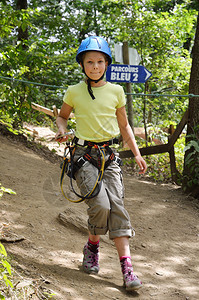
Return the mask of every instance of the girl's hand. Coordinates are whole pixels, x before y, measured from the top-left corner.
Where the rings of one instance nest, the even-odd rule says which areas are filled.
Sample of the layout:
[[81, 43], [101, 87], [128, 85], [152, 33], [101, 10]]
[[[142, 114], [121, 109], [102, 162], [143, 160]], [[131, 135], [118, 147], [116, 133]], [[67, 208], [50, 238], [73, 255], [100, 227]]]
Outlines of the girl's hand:
[[138, 155], [139, 156], [135, 156], [136, 161], [140, 169], [139, 174], [144, 174], [145, 173], [147, 169], [147, 165], [145, 161], [142, 156]]
[[65, 142], [67, 141], [69, 137], [72, 138], [74, 138], [74, 132], [72, 129], [68, 132], [67, 132], [63, 130], [58, 130], [58, 131], [55, 137], [55, 140], [60, 143]]
[[62, 107], [58, 116], [56, 120], [56, 125], [57, 123], [58, 130], [55, 136], [55, 140], [60, 143], [65, 142], [68, 140], [68, 134], [66, 130], [67, 126], [67, 121], [69, 117], [71, 112], [72, 112], [72, 107], [65, 103], [63, 103]]
[[60, 142], [58, 143], [66, 142], [68, 140], [68, 136], [67, 132], [66, 132], [63, 130], [58, 130], [58, 131], [55, 136], [55, 141]]

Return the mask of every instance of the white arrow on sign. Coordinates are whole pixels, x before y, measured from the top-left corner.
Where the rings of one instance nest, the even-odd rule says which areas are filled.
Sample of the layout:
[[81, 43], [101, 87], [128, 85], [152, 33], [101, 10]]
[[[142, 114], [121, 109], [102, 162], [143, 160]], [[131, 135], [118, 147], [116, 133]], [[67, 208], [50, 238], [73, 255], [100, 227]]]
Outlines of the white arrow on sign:
[[145, 81], [147, 81], [147, 80], [151, 75], [151, 73], [146, 69], [144, 69], [146, 73]]

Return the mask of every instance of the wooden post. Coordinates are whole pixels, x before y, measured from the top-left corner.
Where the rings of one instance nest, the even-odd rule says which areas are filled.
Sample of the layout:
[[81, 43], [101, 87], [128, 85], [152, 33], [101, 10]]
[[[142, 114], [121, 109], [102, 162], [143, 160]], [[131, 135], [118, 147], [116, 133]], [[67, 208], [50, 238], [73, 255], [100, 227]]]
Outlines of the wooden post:
[[[169, 151], [170, 163], [171, 177], [173, 182], [176, 182], [174, 183], [179, 184], [179, 182], [178, 182], [181, 176], [181, 175], [177, 169], [176, 166], [175, 153], [174, 144]], [[175, 131], [174, 126], [175, 125], [170, 125], [169, 131], [170, 135], [168, 138], [169, 141], [174, 132]]]
[[173, 182], [177, 183], [177, 171], [176, 167], [175, 154], [174, 146], [170, 149], [169, 153], [170, 163], [171, 177]]
[[[127, 104], [128, 116], [128, 120], [130, 125], [134, 132], [133, 112], [132, 100], [132, 96], [131, 95], [127, 95]], [[123, 42], [123, 58], [124, 64], [130, 65], [129, 64], [129, 57], [128, 42]], [[131, 83], [126, 82], [126, 89], [127, 93], [131, 93]]]
[[58, 111], [55, 104], [54, 106], [53, 104], [52, 108], [53, 108], [54, 115], [57, 119], [58, 113]]
[[44, 113], [53, 117], [54, 117], [54, 112], [51, 110], [47, 108], [32, 102], [31, 105], [32, 108], [36, 110]]

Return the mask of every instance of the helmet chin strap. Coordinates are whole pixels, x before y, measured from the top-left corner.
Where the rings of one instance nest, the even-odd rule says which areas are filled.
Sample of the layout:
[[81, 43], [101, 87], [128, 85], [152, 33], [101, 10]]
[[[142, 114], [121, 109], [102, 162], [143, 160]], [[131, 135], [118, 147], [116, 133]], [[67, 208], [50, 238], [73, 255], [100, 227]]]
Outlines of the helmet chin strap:
[[97, 80], [93, 80], [86, 75], [88, 79], [87, 81], [87, 85], [88, 91], [90, 95], [93, 100], [95, 99], [95, 97], [92, 90], [91, 85], [91, 81], [94, 81], [96, 83], [103, 79], [104, 75], [104, 74]]
[[96, 83], [97, 83], [101, 80], [103, 79], [105, 72], [98, 80], [94, 80], [88, 77], [84, 69], [84, 65], [83, 68], [83, 72], [86, 76], [88, 78], [87, 81], [87, 87], [90, 97], [91, 95], [92, 100], [95, 100], [95, 97], [92, 90], [91, 85], [91, 81], [95, 82]]

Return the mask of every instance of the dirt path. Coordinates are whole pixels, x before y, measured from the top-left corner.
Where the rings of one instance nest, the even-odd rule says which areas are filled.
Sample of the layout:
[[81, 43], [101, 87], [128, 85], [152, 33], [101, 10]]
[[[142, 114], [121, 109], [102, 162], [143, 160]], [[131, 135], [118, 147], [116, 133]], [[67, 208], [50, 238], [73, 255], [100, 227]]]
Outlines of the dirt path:
[[[100, 270], [99, 275], [88, 275], [82, 272], [81, 268], [82, 254], [82, 249], [87, 239], [86, 228], [86, 204], [71, 204], [62, 197], [59, 185], [59, 178], [60, 174], [59, 163], [53, 163], [43, 158], [20, 143], [0, 135], [0, 181], [2, 186], [12, 188], [17, 194], [13, 195], [4, 194], [0, 202], [0, 227], [6, 227], [8, 231], [15, 234], [19, 237], [23, 236], [24, 240], [13, 243], [4, 243], [7, 250], [17, 264], [20, 272], [34, 279], [45, 278], [47, 287], [53, 290], [57, 294], [53, 299], [65, 300], [110, 299], [129, 299], [134, 298], [147, 300], [152, 299], [156, 300], [181, 299], [194, 300], [199, 299], [199, 262], [198, 241], [199, 237], [198, 218], [199, 213], [197, 202], [184, 196], [178, 187], [170, 185], [160, 185], [140, 180], [128, 174], [124, 174], [126, 192], [125, 204], [130, 216], [137, 235], [130, 241], [132, 253], [134, 269], [137, 274], [143, 281], [143, 288], [137, 293], [126, 293], [122, 287], [122, 280], [119, 262], [113, 243], [105, 236], [101, 242], [100, 253]], [[68, 222], [65, 227], [58, 219], [60, 213], [67, 215]]]

